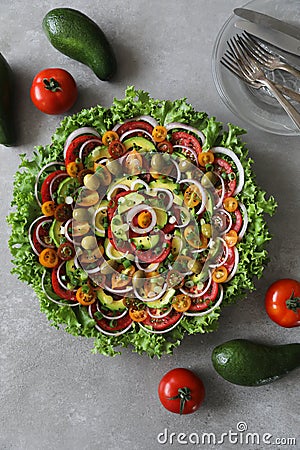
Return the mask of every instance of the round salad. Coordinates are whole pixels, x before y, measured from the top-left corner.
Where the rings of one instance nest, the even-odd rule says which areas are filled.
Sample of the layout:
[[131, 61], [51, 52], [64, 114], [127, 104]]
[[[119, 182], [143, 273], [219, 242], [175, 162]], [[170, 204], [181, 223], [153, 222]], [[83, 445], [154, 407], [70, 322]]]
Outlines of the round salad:
[[131, 346], [134, 351], [147, 354], [151, 357], [173, 352], [185, 335], [215, 331], [223, 307], [244, 297], [255, 288], [255, 279], [260, 277], [269, 258], [264, 244], [271, 238], [264, 215], [273, 215], [277, 203], [257, 185], [246, 146], [238, 137], [246, 131], [229, 123], [226, 131], [221, 124], [203, 112], [198, 112], [184, 99], [174, 101], [154, 100], [146, 92], [129, 87], [123, 99], [115, 99], [110, 109], [98, 106], [64, 118], [49, 145], [36, 147], [31, 161], [24, 155], [15, 179], [12, 205], [16, 208], [8, 217], [12, 230], [9, 242], [14, 264], [13, 272], [23, 281], [31, 285], [39, 298], [41, 310], [55, 327], [63, 326], [71, 334], [94, 339], [94, 352], [114, 356], [123, 347]]

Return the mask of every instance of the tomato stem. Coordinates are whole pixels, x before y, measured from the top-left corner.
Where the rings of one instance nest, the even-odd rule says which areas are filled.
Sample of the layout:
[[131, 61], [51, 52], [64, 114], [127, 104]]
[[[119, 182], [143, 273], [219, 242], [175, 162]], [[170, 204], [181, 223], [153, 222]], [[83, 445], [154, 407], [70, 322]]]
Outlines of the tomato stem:
[[62, 91], [62, 89], [59, 84], [58, 81], [51, 77], [50, 79], [45, 78], [43, 79], [44, 87], [52, 92]]
[[291, 310], [296, 313], [297, 313], [297, 309], [300, 309], [300, 297], [294, 297], [294, 292], [293, 290], [290, 298], [286, 300], [286, 304], [287, 308]]
[[183, 412], [186, 401], [190, 400], [192, 399], [191, 392], [190, 388], [186, 387], [184, 387], [178, 389], [178, 393], [176, 396], [169, 398], [169, 400], [173, 400], [180, 399], [180, 416]]

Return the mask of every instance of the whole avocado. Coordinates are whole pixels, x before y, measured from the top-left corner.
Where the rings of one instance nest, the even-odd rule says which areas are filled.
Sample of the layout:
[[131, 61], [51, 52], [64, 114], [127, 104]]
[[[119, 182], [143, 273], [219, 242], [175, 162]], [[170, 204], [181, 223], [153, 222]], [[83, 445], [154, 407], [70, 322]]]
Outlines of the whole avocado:
[[15, 144], [16, 138], [15, 134], [14, 117], [14, 96], [13, 73], [11, 67], [0, 52], [0, 144], [7, 146], [11, 146]]
[[98, 78], [103, 81], [109, 80], [116, 73], [117, 65], [115, 55], [106, 37], [103, 32], [97, 24], [87, 16], [79, 11], [71, 8], [57, 8], [48, 12], [44, 18], [42, 23], [44, 32], [53, 46], [63, 54], [90, 67]]
[[269, 345], [257, 343], [244, 339], [235, 339], [226, 342], [214, 348], [212, 355], [212, 362], [215, 369], [224, 379], [234, 384], [245, 386], [260, 386], [274, 381], [282, 377], [298, 367], [300, 367], [300, 343], [285, 344], [279, 345]]

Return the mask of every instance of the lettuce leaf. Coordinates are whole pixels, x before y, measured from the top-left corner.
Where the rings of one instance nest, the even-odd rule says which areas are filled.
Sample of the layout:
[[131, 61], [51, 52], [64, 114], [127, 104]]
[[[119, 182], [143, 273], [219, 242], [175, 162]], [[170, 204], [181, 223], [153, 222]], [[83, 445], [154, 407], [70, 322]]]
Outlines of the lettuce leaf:
[[[271, 238], [265, 216], [274, 214], [277, 204], [272, 196], [267, 198], [267, 193], [258, 186], [252, 168], [253, 161], [249, 158], [247, 148], [240, 138], [246, 131], [229, 123], [227, 129], [213, 117], [209, 118], [205, 112], [197, 112], [184, 98], [173, 101], [152, 99], [148, 93], [129, 85], [123, 99], [114, 99], [112, 105], [109, 109], [99, 106], [84, 110], [72, 116], [65, 117], [53, 135], [50, 145], [36, 147], [31, 161], [23, 153], [19, 169], [15, 175], [12, 205], [14, 209], [7, 217], [11, 230], [9, 245], [14, 266], [12, 270], [20, 280], [32, 286], [40, 302], [40, 308], [54, 327], [62, 327], [73, 335], [92, 339], [94, 344], [92, 351], [108, 356], [114, 356], [120, 353], [120, 348], [130, 347], [137, 353], [159, 358], [164, 354], [172, 354], [173, 350], [178, 347], [186, 334], [206, 333], [216, 331], [221, 311], [220, 307], [201, 317], [184, 317], [176, 328], [169, 332], [161, 335], [148, 333], [134, 323], [130, 331], [120, 336], [107, 336], [100, 333], [95, 327], [95, 321], [89, 316], [87, 308], [81, 307], [60, 306], [50, 300], [42, 289], [41, 278], [44, 272], [32, 251], [28, 237], [28, 230], [32, 221], [41, 214], [34, 195], [34, 187], [37, 174], [44, 165], [53, 161], [63, 161], [63, 151], [65, 140], [70, 133], [80, 127], [87, 126], [96, 128], [100, 134], [111, 128], [117, 123], [126, 119], [148, 114], [153, 116], [161, 125], [173, 122], [182, 122], [187, 123], [201, 130], [206, 137], [204, 150], [220, 145], [232, 149], [240, 159], [245, 171], [245, 183], [243, 191], [239, 194], [239, 198], [245, 205], [249, 221], [247, 232], [238, 246], [240, 259], [236, 275], [225, 285], [223, 305], [233, 303], [255, 289], [255, 280], [261, 277], [268, 260], [266, 244]], [[45, 286], [51, 291], [50, 278], [48, 274], [45, 278]]]

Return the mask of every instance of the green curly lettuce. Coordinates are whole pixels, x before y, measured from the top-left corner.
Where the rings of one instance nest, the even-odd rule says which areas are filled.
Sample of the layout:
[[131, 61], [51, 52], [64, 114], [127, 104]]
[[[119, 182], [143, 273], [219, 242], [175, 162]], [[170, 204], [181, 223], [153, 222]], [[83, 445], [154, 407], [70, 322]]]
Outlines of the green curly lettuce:
[[[252, 168], [253, 161], [248, 156], [248, 150], [239, 137], [246, 131], [229, 123], [226, 131], [221, 123], [203, 112], [197, 112], [184, 98], [174, 101], [153, 99], [147, 92], [136, 90], [132, 86], [127, 88], [124, 99], [115, 99], [110, 109], [99, 106], [83, 110], [77, 114], [65, 117], [55, 132], [50, 145], [36, 147], [31, 161], [23, 153], [19, 169], [15, 175], [12, 205], [14, 209], [7, 218], [11, 228], [9, 244], [14, 266], [12, 270], [20, 280], [32, 286], [40, 302], [41, 311], [45, 313], [51, 324], [56, 327], [63, 326], [65, 330], [75, 336], [90, 338], [94, 340], [93, 352], [109, 356], [114, 356], [119, 353], [119, 348], [131, 346], [138, 354], [146, 353], [151, 357], [160, 357], [164, 354], [171, 354], [175, 348], [179, 346], [185, 334], [207, 333], [216, 330], [221, 311], [220, 307], [201, 317], [184, 317], [176, 328], [169, 332], [161, 335], [149, 333], [134, 324], [130, 331], [120, 336], [107, 336], [100, 333], [95, 327], [95, 322], [89, 315], [86, 307], [61, 306], [49, 300], [41, 286], [41, 280], [44, 270], [33, 253], [28, 236], [28, 230], [32, 221], [40, 215], [40, 209], [35, 199], [34, 188], [37, 174], [44, 165], [52, 161], [63, 161], [63, 149], [66, 138], [73, 131], [82, 126], [88, 126], [96, 128], [100, 134], [111, 128], [117, 123], [129, 118], [141, 115], [151, 115], [162, 125], [172, 122], [180, 122], [187, 123], [202, 131], [206, 138], [204, 150], [219, 145], [233, 150], [239, 158], [245, 170], [245, 184], [243, 190], [239, 195], [239, 200], [243, 202], [247, 211], [249, 222], [246, 234], [238, 246], [240, 258], [236, 275], [225, 285], [223, 304], [231, 304], [255, 289], [254, 278], [260, 278], [268, 261], [268, 255], [265, 245], [271, 238], [265, 218], [265, 214], [273, 215], [277, 204], [271, 195], [268, 199], [265, 192], [257, 185]], [[45, 279], [45, 286], [51, 286], [48, 274]]]

